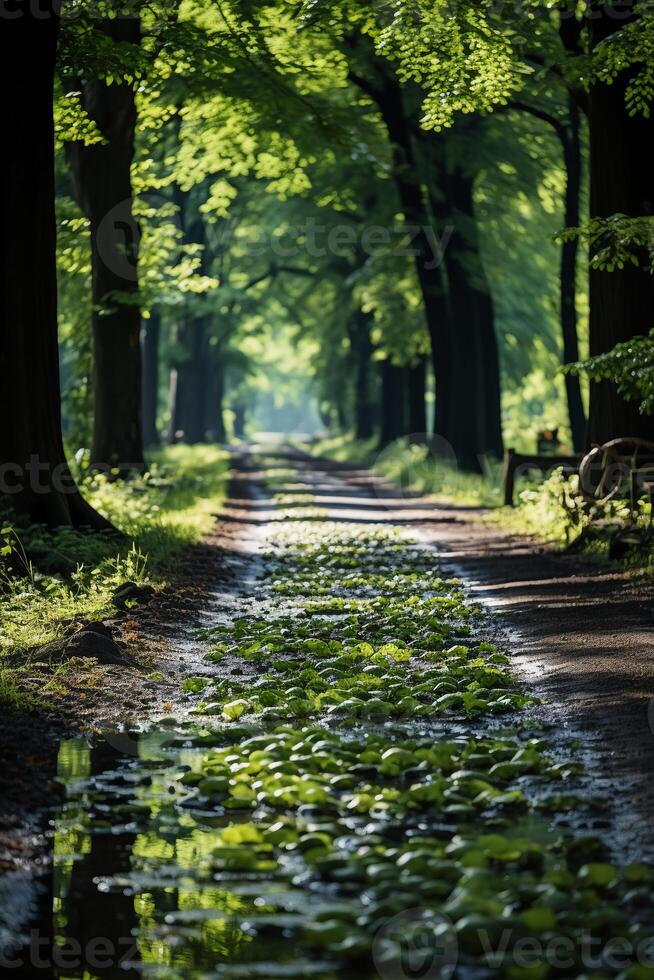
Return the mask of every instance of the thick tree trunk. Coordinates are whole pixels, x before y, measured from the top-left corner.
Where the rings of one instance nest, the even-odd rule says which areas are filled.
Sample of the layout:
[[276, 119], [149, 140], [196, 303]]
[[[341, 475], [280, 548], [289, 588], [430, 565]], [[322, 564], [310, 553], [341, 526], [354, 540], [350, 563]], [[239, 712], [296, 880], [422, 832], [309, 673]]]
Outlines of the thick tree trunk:
[[[460, 317], [455, 322], [439, 256], [434, 254], [434, 244], [438, 237], [427, 193], [423, 188], [412, 139], [412, 128], [406, 113], [401, 86], [384, 64], [374, 60], [375, 82], [370, 82], [351, 71], [350, 78], [374, 100], [380, 111], [393, 149], [394, 163], [393, 173], [404, 218], [411, 231], [417, 274], [423, 299], [435, 380], [435, 407], [434, 432], [449, 442], [461, 467], [475, 471], [480, 471], [480, 459], [484, 454], [501, 455], [502, 450], [499, 366], [490, 292], [483, 280], [483, 269], [476, 241], [469, 250], [471, 257], [477, 260], [480, 285], [476, 302], [466, 301], [472, 316], [466, 315], [463, 331]], [[424, 134], [424, 142], [433, 141], [437, 138]], [[470, 197], [469, 213], [475, 218]]]
[[[116, 467], [123, 475], [144, 468], [141, 415], [140, 311], [137, 304], [138, 280], [137, 262], [138, 231], [132, 210], [131, 164], [133, 159], [136, 116], [134, 91], [126, 85], [110, 85], [90, 77], [82, 82], [82, 104], [105, 138], [105, 143], [86, 146], [80, 142], [69, 144], [68, 151], [77, 201], [90, 222], [92, 242], [93, 337], [94, 353], [93, 381], [94, 395], [94, 417], [92, 465]], [[102, 24], [102, 30], [115, 41], [138, 43], [140, 38], [139, 19], [118, 18]]]
[[0, 70], [3, 94], [3, 136], [11, 150], [1, 156], [0, 203], [2, 218], [0, 225], [0, 412], [0, 498], [35, 521], [51, 525], [86, 525], [101, 529], [111, 526], [82, 499], [67, 468], [62, 440], [57, 335], [56, 248], [54, 185], [53, 79], [58, 30], [57, 3], [51, 9], [25, 4], [18, 15], [4, 20], [0, 34]]
[[[209, 380], [208, 318], [196, 314], [183, 317], [178, 329], [177, 340], [181, 353], [177, 366], [177, 381], [175, 415], [178, 439], [192, 445], [206, 441], [208, 431], [215, 432], [215, 421], [209, 419], [210, 412], [207, 388]], [[192, 208], [188, 193], [184, 192], [177, 186], [175, 190], [175, 199], [179, 209], [179, 214], [186, 244], [202, 245], [200, 272], [208, 276], [210, 267], [205, 225], [200, 214]]]
[[160, 438], [157, 426], [157, 416], [159, 392], [159, 348], [161, 321], [158, 313], [154, 310], [149, 318], [143, 322], [141, 338], [142, 344], [142, 364], [143, 368], [142, 387], [142, 406], [143, 440], [144, 446], [153, 447], [160, 445]]
[[452, 352], [452, 371], [453, 377], [449, 437], [460, 464], [467, 470], [481, 471], [481, 457], [488, 454], [500, 459], [503, 452], [501, 418], [501, 396], [499, 362], [492, 297], [481, 258], [473, 195], [474, 177], [458, 170], [444, 176], [448, 212], [454, 226], [445, 254], [453, 330], [457, 339]]
[[416, 271], [422, 295], [430, 344], [436, 394], [434, 431], [448, 438], [453, 390], [451, 372], [452, 343], [448, 302], [440, 264], [434, 267], [433, 240], [430, 235], [433, 230], [433, 221], [425, 200], [412, 144], [410, 127], [406, 116], [401, 87], [382, 61], [378, 59], [374, 61], [375, 81], [371, 82], [350, 71], [350, 77], [377, 105], [388, 134], [393, 154], [393, 176], [406, 225], [411, 232]]
[[[561, 250], [560, 291], [560, 314], [563, 344], [563, 363], [568, 364], [579, 360], [576, 293], [577, 289], [578, 238], [563, 242]], [[582, 160], [580, 130], [580, 113], [577, 101], [571, 94], [569, 98], [569, 123], [563, 135], [564, 166], [566, 177], [564, 219], [565, 227], [578, 227], [580, 223], [580, 199], [582, 172]], [[586, 422], [579, 376], [566, 374], [565, 383], [570, 427], [575, 451], [582, 452], [586, 441]]]
[[[634, 217], [653, 215], [654, 207], [651, 155], [646, 149], [654, 136], [654, 120], [640, 115], [629, 116], [625, 104], [625, 92], [631, 73], [627, 70], [610, 85], [595, 82], [589, 94], [590, 183], [590, 216], [603, 218], [619, 213]], [[628, 263], [624, 269], [611, 272], [590, 269], [590, 355], [596, 355], [649, 330], [654, 322], [654, 278], [647, 270], [645, 257], [640, 269]], [[601, 443], [619, 436], [637, 436], [654, 439], [654, 418], [639, 413], [637, 403], [624, 400], [611, 382], [591, 383], [589, 430], [591, 443]], [[597, 44], [625, 23], [625, 4], [594, 5], [588, 22], [593, 45]]]
[[382, 449], [389, 444], [407, 433], [406, 414], [406, 370], [387, 359], [381, 362], [381, 427], [379, 444]]
[[[408, 129], [404, 135], [407, 141], [403, 145], [397, 142], [400, 126], [391, 125], [389, 129], [389, 135], [398, 149], [395, 155], [396, 161], [395, 180], [405, 220], [413, 239], [416, 271], [424, 306], [436, 392], [433, 429], [451, 442], [453, 415], [456, 411], [456, 387], [452, 372], [454, 349], [451, 327], [451, 313], [441, 266], [434, 268], [433, 242], [428, 233], [434, 230], [432, 217], [423, 200], [422, 191], [411, 149]], [[391, 116], [399, 110], [390, 109]]]

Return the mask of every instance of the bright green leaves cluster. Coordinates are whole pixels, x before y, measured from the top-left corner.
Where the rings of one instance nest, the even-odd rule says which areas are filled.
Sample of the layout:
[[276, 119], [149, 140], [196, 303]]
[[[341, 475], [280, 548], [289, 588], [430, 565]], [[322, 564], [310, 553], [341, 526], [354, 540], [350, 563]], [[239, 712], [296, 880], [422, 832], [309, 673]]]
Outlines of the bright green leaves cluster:
[[654, 330], [645, 336], [637, 336], [626, 342], [616, 345], [612, 350], [595, 356], [572, 366], [572, 371], [585, 373], [594, 381], [611, 380], [626, 399], [638, 402], [641, 412], [648, 414], [654, 409]]
[[610, 272], [623, 269], [631, 265], [654, 270], [654, 218], [647, 216], [634, 217], [619, 213], [605, 218], [593, 218], [579, 228], [564, 229], [558, 237], [563, 241], [577, 238], [590, 246], [590, 262], [593, 268]]
[[426, 129], [439, 130], [452, 124], [458, 114], [488, 111], [507, 102], [511, 94], [523, 86], [523, 73], [516, 59], [511, 32], [496, 22], [492, 3], [456, 3], [440, 0], [403, 0], [395, 6], [395, 15], [389, 25], [380, 30], [377, 39], [378, 50], [396, 64], [401, 81], [418, 83], [425, 91], [422, 123]]
[[[195, 710], [229, 719], [253, 714], [273, 722], [320, 716], [334, 720], [434, 719], [446, 714], [465, 717], [509, 711], [526, 703], [529, 697], [515, 690], [506, 671], [507, 659], [490, 644], [457, 640], [467, 639], [474, 610], [465, 601], [457, 582], [447, 582], [433, 573], [433, 554], [380, 529], [343, 536], [326, 523], [317, 539], [291, 537], [285, 529], [277, 537], [278, 548], [267, 558], [273, 570], [273, 591], [283, 598], [272, 601], [270, 613], [260, 621], [243, 618], [208, 631], [217, 641], [207, 658], [224, 666], [221, 677], [202, 689], [203, 703]], [[311, 598], [312, 572], [318, 571], [317, 598]]]
[[522, 777], [537, 776], [546, 782], [570, 777], [579, 770], [575, 762], [554, 762], [545, 754], [543, 742], [533, 739], [523, 742], [512, 738], [462, 739], [456, 742], [406, 738], [399, 742], [384, 735], [347, 736], [320, 728], [282, 727], [209, 752], [202, 758], [200, 767], [182, 774], [180, 784], [193, 789], [200, 803], [206, 798], [228, 810], [251, 809], [292, 810], [313, 805], [331, 813], [368, 815], [380, 819], [404, 816], [409, 812], [436, 811], [445, 819], [454, 819], [457, 824], [478, 818], [483, 813], [526, 810], [530, 804], [517, 784]]
[[640, 115], [649, 118], [654, 97], [654, 66], [652, 54], [654, 50], [654, 12], [650, 4], [640, 3], [635, 5], [636, 17], [623, 24], [595, 48], [593, 55], [593, 72], [595, 77], [606, 84], [612, 84], [620, 74], [629, 69], [630, 75], [625, 94], [626, 107], [631, 116]]

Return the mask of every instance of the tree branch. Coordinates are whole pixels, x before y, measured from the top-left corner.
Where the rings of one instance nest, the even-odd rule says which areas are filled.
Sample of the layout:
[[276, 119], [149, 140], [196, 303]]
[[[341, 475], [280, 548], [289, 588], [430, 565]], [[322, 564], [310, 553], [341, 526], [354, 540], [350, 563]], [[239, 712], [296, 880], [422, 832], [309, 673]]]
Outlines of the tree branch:
[[568, 136], [568, 127], [560, 120], [546, 111], [519, 101], [510, 101], [506, 107], [509, 110], [513, 110], [527, 113], [539, 119], [554, 128], [564, 145]]
[[267, 271], [254, 277], [239, 289], [246, 291], [269, 278], [274, 279], [281, 272], [307, 277], [313, 277], [314, 273], [310, 270], [303, 267], [299, 267], [290, 265], [282, 265], [272, 262]]
[[347, 73], [347, 79], [353, 83], [357, 87], [372, 100], [375, 104], [379, 104], [379, 94], [373, 83], [372, 83], [356, 72], [350, 67]]

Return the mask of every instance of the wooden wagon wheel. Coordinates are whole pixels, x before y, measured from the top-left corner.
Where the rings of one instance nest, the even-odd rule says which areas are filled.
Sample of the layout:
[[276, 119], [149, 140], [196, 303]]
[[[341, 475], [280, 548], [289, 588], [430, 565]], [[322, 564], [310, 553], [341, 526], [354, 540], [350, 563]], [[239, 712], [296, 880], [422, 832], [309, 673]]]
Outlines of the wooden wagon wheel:
[[[625, 476], [629, 477], [637, 467], [639, 452], [644, 451], [649, 454], [654, 454], [654, 442], [637, 437], [619, 437], [611, 440], [600, 446], [593, 447], [582, 460], [579, 471], [579, 483], [583, 498], [589, 503], [606, 504], [618, 494], [623, 484]], [[593, 482], [594, 473], [599, 471], [599, 481]]]

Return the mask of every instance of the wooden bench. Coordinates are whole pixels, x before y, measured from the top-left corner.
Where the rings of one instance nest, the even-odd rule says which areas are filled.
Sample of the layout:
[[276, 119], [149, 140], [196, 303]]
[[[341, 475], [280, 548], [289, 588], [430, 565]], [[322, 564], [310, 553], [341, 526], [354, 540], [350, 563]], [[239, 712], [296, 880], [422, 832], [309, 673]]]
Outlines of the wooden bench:
[[638, 501], [644, 492], [654, 504], [654, 442], [634, 437], [619, 437], [599, 446], [595, 446], [583, 456], [537, 454], [531, 455], [517, 453], [513, 448], [504, 451], [504, 506], [514, 506], [515, 485], [517, 478], [538, 469], [544, 476], [559, 467], [569, 474], [579, 474], [581, 492], [588, 504], [602, 505], [619, 496], [628, 497], [632, 513], [636, 510]]
[[654, 482], [654, 442], [636, 437], [620, 437], [611, 440], [600, 446], [594, 446], [584, 457], [579, 467], [580, 489], [588, 504], [602, 505], [617, 497], [628, 496], [632, 513], [635, 513], [639, 499], [643, 491], [648, 494], [651, 501]]

